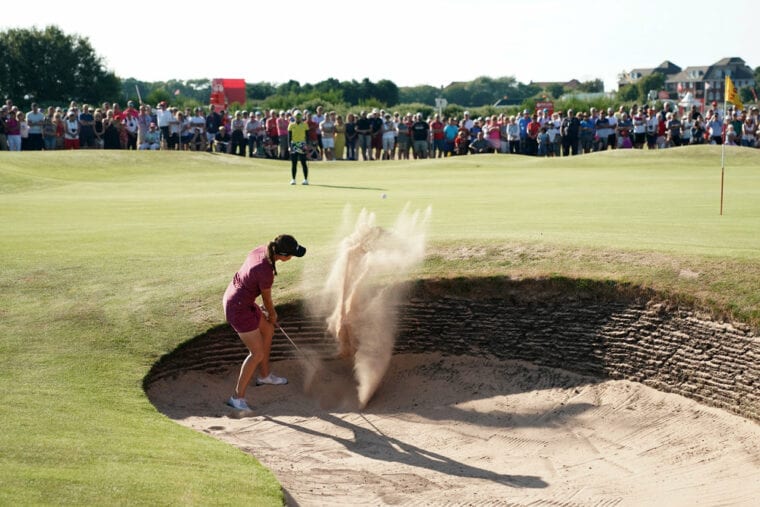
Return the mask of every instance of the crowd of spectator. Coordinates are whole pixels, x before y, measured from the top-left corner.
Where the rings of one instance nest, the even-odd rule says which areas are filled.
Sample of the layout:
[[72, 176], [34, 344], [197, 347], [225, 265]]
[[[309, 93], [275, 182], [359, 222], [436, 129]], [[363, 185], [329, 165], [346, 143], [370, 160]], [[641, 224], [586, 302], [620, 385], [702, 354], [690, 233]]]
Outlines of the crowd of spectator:
[[[658, 110], [648, 106], [601, 110], [555, 112], [546, 109], [514, 115], [504, 114], [473, 118], [465, 111], [462, 118], [393, 113], [376, 109], [343, 115], [318, 107], [313, 111], [303, 110], [304, 119], [308, 126], [307, 158], [311, 160], [370, 160], [427, 158], [486, 153], [518, 154], [549, 157], [573, 155], [613, 149], [663, 149], [675, 146], [707, 143], [759, 147], [760, 125], [757, 106], [742, 111], [729, 108], [724, 112], [714, 101], [704, 112], [695, 107], [679, 112], [667, 102]], [[293, 121], [292, 110], [238, 111], [232, 113], [211, 106], [179, 109], [162, 102], [155, 107], [130, 101], [125, 108], [107, 102], [98, 107], [72, 102], [67, 108], [49, 107], [44, 111], [33, 103], [29, 112], [22, 112], [8, 99], [0, 111], [0, 151], [84, 149], [188, 150], [221, 152], [240, 156], [289, 159], [288, 125]]]

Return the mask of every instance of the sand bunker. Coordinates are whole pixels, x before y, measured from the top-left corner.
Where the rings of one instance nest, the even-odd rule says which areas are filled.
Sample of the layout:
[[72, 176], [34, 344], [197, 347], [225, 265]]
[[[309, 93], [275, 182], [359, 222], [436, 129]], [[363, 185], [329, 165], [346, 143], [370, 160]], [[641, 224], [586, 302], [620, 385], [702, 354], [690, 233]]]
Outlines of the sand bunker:
[[[760, 427], [754, 422], [628, 381], [605, 381], [521, 362], [477, 357], [446, 357], [439, 354], [410, 354], [392, 357], [385, 380], [366, 410], [358, 412], [356, 392], [345, 388], [353, 383], [350, 363], [337, 360], [324, 363], [331, 372], [308, 397], [301, 388], [304, 370], [299, 360], [275, 362], [276, 371], [291, 378], [289, 386], [254, 388], [251, 394], [254, 417], [233, 419], [222, 403], [238, 372], [234, 365], [221, 375], [193, 371], [153, 383], [147, 393], [159, 409], [178, 422], [251, 452], [280, 479], [292, 505], [659, 505], [755, 505], [760, 492]], [[330, 406], [335, 399], [347, 400], [347, 392], [353, 393], [353, 406]]]
[[413, 282], [398, 310], [397, 338], [386, 372], [364, 410], [352, 359], [335, 359], [335, 341], [325, 335], [326, 321], [295, 305], [283, 309], [289, 333], [308, 355], [305, 360], [278, 334], [272, 352], [274, 371], [290, 378], [288, 386], [250, 388], [248, 396], [254, 415], [240, 419], [225, 404], [245, 350], [228, 326], [222, 326], [192, 340], [158, 363], [146, 380], [146, 392], [157, 408], [179, 423], [214, 436], [253, 454], [280, 479], [291, 505], [596, 505], [756, 505], [760, 492], [760, 338], [744, 325], [711, 320], [709, 315], [662, 300], [655, 294], [599, 283], [552, 280], [515, 281], [502, 278]]

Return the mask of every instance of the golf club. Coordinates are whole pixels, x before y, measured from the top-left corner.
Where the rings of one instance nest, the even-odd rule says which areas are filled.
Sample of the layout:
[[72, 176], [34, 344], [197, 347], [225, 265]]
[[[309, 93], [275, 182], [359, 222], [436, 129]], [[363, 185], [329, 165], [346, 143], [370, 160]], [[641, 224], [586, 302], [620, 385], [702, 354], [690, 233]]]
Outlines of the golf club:
[[337, 374], [335, 371], [328, 367], [320, 361], [316, 360], [308, 355], [302, 350], [298, 346], [278, 322], [277, 327], [279, 330], [287, 339], [293, 346], [300, 355], [317, 371], [326, 372], [330, 374]]
[[290, 342], [294, 347], [302, 356], [306, 357], [305, 355], [296, 344], [285, 331], [279, 323], [277, 323], [277, 326], [279, 330]]

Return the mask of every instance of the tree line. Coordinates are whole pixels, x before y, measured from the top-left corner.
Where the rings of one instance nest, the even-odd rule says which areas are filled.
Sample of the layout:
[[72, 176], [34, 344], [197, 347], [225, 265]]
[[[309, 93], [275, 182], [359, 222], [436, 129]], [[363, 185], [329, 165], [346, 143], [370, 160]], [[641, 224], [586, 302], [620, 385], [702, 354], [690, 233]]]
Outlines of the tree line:
[[[0, 60], [0, 96], [25, 106], [34, 101], [42, 105], [63, 105], [72, 100], [82, 103], [98, 104], [103, 101], [125, 101], [141, 99], [149, 104], [167, 101], [177, 106], [190, 107], [207, 104], [211, 93], [211, 79], [173, 80], [162, 82], [144, 82], [132, 77], [123, 79], [106, 69], [103, 59], [97, 55], [87, 38], [65, 33], [55, 25], [41, 29], [11, 29], [0, 33], [0, 44], [5, 54]], [[544, 87], [519, 82], [512, 76], [494, 78], [483, 76], [471, 81], [451, 83], [443, 88], [426, 85], [399, 87], [389, 79], [373, 82], [368, 79], [343, 81], [332, 78], [313, 84], [293, 80], [279, 84], [264, 81], [246, 84], [247, 103], [235, 105], [240, 108], [287, 109], [296, 104], [302, 107], [314, 107], [319, 103], [327, 108], [343, 111], [357, 107], [368, 108], [377, 107], [394, 108], [405, 106], [427, 113], [434, 110], [436, 99], [445, 99], [450, 113], [465, 108], [482, 110], [482, 114], [489, 114], [497, 102], [515, 109], [532, 108], [538, 100], [557, 100], [569, 91], [560, 83], [550, 83]], [[599, 97], [591, 105], [600, 106], [609, 100], [622, 103], [646, 103], [649, 90], [663, 89], [664, 76], [654, 73], [634, 85], [625, 86], [613, 97]], [[603, 84], [600, 79], [580, 83], [572, 92], [603, 92]], [[744, 88], [739, 91], [747, 102], [751, 102], [751, 90]], [[571, 98], [557, 103], [560, 107], [574, 104], [578, 101]], [[760, 83], [760, 66], [755, 71], [755, 80]]]
[[[96, 104], [106, 100], [135, 100], [139, 98], [151, 104], [166, 100], [178, 105], [198, 105], [207, 103], [211, 92], [211, 79], [173, 80], [162, 82], [147, 82], [132, 78], [121, 79], [108, 69], [87, 38], [65, 33], [55, 25], [41, 29], [11, 29], [0, 33], [0, 47], [4, 48], [6, 54], [0, 61], [0, 95], [18, 102], [37, 102], [41, 104], [65, 104], [72, 100]], [[488, 106], [505, 98], [515, 105], [543, 93], [554, 99], [566, 91], [561, 86], [553, 85], [550, 90], [543, 90], [536, 85], [517, 82], [514, 77], [493, 78], [484, 76], [468, 82], [457, 82], [444, 87], [429, 86], [399, 87], [389, 79], [373, 82], [368, 79], [343, 81], [332, 78], [313, 84], [292, 80], [279, 84], [264, 81], [246, 84], [246, 92], [249, 104], [257, 107], [278, 109], [317, 101], [335, 105], [353, 106], [392, 107], [401, 104], [435, 104], [436, 99], [444, 98], [448, 103], [469, 107]], [[585, 91], [602, 91], [603, 86], [600, 80], [583, 84]]]

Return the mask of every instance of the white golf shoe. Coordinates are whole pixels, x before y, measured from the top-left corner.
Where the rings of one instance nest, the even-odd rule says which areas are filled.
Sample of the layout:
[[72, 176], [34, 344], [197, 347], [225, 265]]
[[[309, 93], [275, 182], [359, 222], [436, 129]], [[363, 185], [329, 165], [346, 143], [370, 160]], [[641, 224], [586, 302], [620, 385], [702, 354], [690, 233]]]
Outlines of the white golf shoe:
[[256, 383], [257, 386], [262, 385], [283, 385], [288, 383], [287, 378], [277, 376], [271, 373], [266, 377], [262, 378], [257, 376]]

